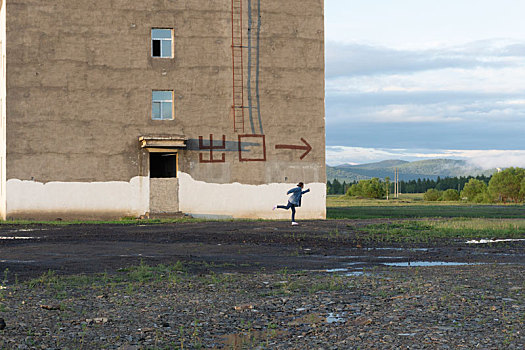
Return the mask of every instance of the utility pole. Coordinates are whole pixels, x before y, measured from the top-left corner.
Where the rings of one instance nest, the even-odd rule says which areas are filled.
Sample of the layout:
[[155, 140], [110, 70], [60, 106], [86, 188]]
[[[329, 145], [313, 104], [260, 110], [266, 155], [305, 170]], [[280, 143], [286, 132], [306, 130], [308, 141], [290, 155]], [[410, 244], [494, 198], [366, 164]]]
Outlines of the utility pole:
[[399, 169], [398, 172], [398, 198], [401, 193], [402, 195], [402, 191], [400, 190], [402, 190], [400, 181], [399, 176]]
[[395, 168], [394, 177], [394, 198], [398, 199], [398, 180], [397, 175], [398, 177], [397, 168]]
[[386, 186], [386, 198], [388, 202], [389, 199], [389, 184], [390, 178], [388, 176], [385, 178]]

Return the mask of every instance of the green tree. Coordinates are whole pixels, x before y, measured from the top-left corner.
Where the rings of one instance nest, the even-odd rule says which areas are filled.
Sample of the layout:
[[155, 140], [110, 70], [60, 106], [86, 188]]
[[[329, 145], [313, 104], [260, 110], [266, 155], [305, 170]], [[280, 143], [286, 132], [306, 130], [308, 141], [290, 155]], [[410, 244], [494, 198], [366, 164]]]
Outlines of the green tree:
[[497, 201], [508, 202], [521, 202], [525, 197], [523, 192], [521, 192], [521, 187], [523, 179], [525, 179], [525, 169], [511, 167], [495, 174], [493, 176], [489, 182], [488, 190], [493, 199]]
[[336, 179], [334, 179], [332, 185], [332, 190], [333, 194], [339, 194], [343, 193], [342, 184]]
[[459, 193], [457, 190], [453, 189], [448, 189], [444, 191], [443, 196], [443, 200], [446, 201], [459, 201], [460, 197]]
[[327, 194], [333, 194], [332, 191], [332, 185], [330, 181], [328, 179], [327, 184]]
[[390, 187], [390, 177], [387, 176], [385, 179], [385, 183], [386, 197], [387, 201], [389, 199]]
[[378, 178], [374, 178], [370, 180], [368, 180], [368, 185], [366, 189], [366, 197], [369, 198], [382, 198], [385, 196], [386, 192], [384, 186]]
[[472, 202], [481, 202], [485, 196], [487, 192], [487, 186], [485, 182], [477, 179], [471, 178], [468, 183], [465, 184], [463, 189], [461, 192], [461, 198], [466, 198], [467, 201]]
[[521, 197], [524, 198], [525, 198], [525, 178], [524, 178], [521, 183], [520, 194]]
[[433, 189], [428, 189], [423, 196], [425, 201], [437, 201], [441, 199], [442, 194], [441, 192], [437, 190], [432, 188]]
[[386, 190], [384, 185], [378, 178], [374, 178], [370, 180], [362, 180], [357, 183], [352, 185], [347, 191], [346, 195], [351, 196], [357, 196], [367, 198], [382, 198], [386, 195]]

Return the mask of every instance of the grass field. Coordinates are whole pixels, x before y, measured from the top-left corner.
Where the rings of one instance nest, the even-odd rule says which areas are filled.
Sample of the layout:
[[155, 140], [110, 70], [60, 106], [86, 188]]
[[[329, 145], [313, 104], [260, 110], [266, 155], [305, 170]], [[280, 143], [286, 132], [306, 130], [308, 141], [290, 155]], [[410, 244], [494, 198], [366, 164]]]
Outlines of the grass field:
[[[525, 205], [486, 205], [461, 202], [427, 202], [423, 200], [423, 194], [402, 194], [399, 199], [381, 200], [353, 198], [341, 195], [327, 195], [327, 219], [364, 219], [387, 218], [395, 219], [418, 218], [476, 218], [499, 219], [514, 219], [525, 218]], [[42, 221], [16, 220], [0, 221], [0, 225], [7, 224], [29, 225], [34, 224], [59, 225], [90, 224], [119, 224], [123, 225], [136, 224], [160, 224], [190, 222], [204, 222], [210, 220], [187, 217], [172, 219], [146, 219], [124, 218], [117, 220], [95, 221]], [[247, 219], [229, 219], [237, 221]]]
[[397, 199], [388, 201], [384, 200], [356, 199], [343, 196], [327, 196], [327, 219], [360, 219], [383, 218], [499, 218], [525, 218], [525, 205], [485, 205], [457, 202], [427, 202], [423, 201], [422, 194], [406, 194]]
[[474, 239], [525, 239], [525, 219], [487, 219], [451, 218], [453, 219], [439, 220], [434, 219], [422, 220], [399, 221], [384, 223], [375, 223], [356, 226], [349, 226], [356, 234], [359, 242], [366, 243], [427, 243], [441, 239], [459, 239], [463, 241]]

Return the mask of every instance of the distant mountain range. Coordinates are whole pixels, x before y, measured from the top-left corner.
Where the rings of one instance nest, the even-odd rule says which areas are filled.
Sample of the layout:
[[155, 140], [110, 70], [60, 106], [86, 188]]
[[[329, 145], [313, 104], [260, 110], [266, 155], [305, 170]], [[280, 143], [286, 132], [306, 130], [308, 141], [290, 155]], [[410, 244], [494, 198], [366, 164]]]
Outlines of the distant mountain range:
[[449, 177], [487, 175], [492, 175], [497, 169], [484, 170], [474, 166], [462, 160], [442, 159], [433, 159], [431, 160], [426, 160], [410, 162], [401, 160], [387, 160], [374, 163], [355, 165], [345, 164], [333, 167], [327, 166], [327, 180], [332, 181], [336, 178], [341, 182], [352, 182], [357, 180], [368, 179], [375, 177], [383, 179], [389, 176], [391, 181], [394, 179], [394, 169], [397, 168], [399, 172], [399, 178], [406, 181], [426, 178], [435, 180], [438, 176], [442, 178]]

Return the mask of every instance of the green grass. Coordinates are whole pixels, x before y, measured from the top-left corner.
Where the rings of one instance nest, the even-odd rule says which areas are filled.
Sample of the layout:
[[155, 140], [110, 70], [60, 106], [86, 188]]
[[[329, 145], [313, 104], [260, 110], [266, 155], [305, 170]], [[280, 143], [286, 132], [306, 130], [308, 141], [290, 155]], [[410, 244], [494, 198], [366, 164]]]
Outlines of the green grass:
[[525, 218], [525, 205], [486, 205], [457, 202], [426, 202], [422, 200], [422, 195], [414, 194], [416, 195], [402, 195], [399, 199], [386, 201], [382, 200], [355, 199], [344, 196], [327, 196], [327, 219], [360, 219], [383, 218], [424, 218], [449, 217], [478, 218]]
[[141, 261], [140, 265], [119, 269], [115, 274], [99, 273], [86, 275], [84, 274], [65, 276], [59, 275], [51, 270], [37, 278], [32, 279], [26, 282], [27, 287], [31, 289], [45, 287], [57, 291], [61, 291], [72, 287], [105, 286], [111, 284], [115, 285], [133, 283], [138, 285], [142, 284], [160, 282], [171, 282], [178, 279], [175, 277], [180, 274], [185, 274], [187, 270], [187, 266], [178, 260], [175, 264], [167, 265], [162, 264], [154, 266], [148, 265]]
[[0, 225], [36, 225], [34, 224], [43, 225], [66, 226], [70, 225], [93, 224], [107, 224], [128, 225], [151, 224], [165, 224], [170, 223], [193, 222], [198, 222], [209, 221], [204, 219], [198, 219], [190, 217], [183, 217], [185, 218], [163, 219], [145, 219], [125, 218], [114, 220], [51, 220], [47, 221], [31, 220], [10, 220], [0, 221]]
[[369, 243], [373, 242], [394, 243], [420, 243], [429, 242], [438, 239], [462, 239], [460, 240], [487, 238], [514, 238], [525, 239], [525, 220], [513, 219], [478, 219], [454, 218], [456, 219], [440, 220], [400, 221], [401, 222], [378, 223], [371, 224], [364, 226], [354, 227], [350, 226], [354, 231], [358, 241]]
[[[460, 217], [469, 218], [525, 218], [525, 205], [495, 205], [477, 204], [462, 202], [427, 202], [423, 200], [423, 194], [402, 194], [399, 199], [381, 200], [355, 198], [339, 195], [333, 195], [327, 196], [327, 219], [353, 219], [394, 218], [444, 218]], [[188, 222], [237, 221], [268, 221], [264, 220], [235, 219], [213, 220], [186, 217], [173, 219], [146, 219], [124, 218], [117, 220], [106, 220], [98, 221], [94, 220], [50, 221], [12, 220], [0, 221], [0, 225], [54, 225], [59, 226], [89, 224], [93, 225], [100, 224], [131, 225], [183, 223]]]

